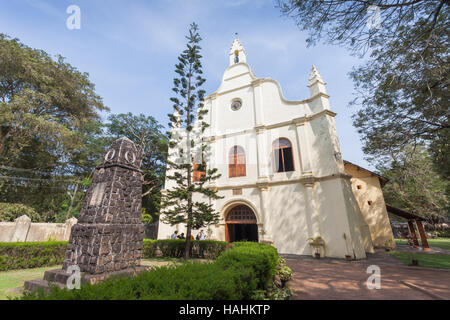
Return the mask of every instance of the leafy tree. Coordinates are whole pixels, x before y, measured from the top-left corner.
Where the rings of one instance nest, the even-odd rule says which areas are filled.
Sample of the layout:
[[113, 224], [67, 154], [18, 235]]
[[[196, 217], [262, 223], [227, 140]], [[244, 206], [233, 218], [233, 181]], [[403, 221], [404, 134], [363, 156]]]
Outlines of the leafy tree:
[[431, 158], [425, 146], [418, 146], [414, 147], [409, 144], [396, 158], [397, 160], [388, 165], [380, 166], [377, 168], [383, 176], [390, 180], [383, 188], [383, 192], [386, 202], [393, 206], [398, 207], [427, 218], [433, 221], [437, 221], [440, 218], [450, 219], [449, 213], [450, 203], [446, 194], [446, 190], [450, 182], [441, 178], [433, 166]]
[[12, 203], [0, 203], [0, 222], [13, 222], [22, 215], [26, 215], [30, 218], [32, 222], [41, 222], [41, 218], [37, 212], [34, 209], [22, 204]]
[[[166, 189], [163, 194], [162, 203], [163, 208], [160, 220], [171, 225], [186, 224], [186, 238], [185, 259], [189, 258], [192, 228], [197, 229], [218, 223], [219, 215], [210, 203], [204, 202], [210, 199], [218, 199], [217, 190], [207, 185], [220, 176], [215, 168], [207, 168], [205, 157], [207, 151], [200, 138], [208, 125], [202, 119], [208, 112], [204, 107], [203, 101], [205, 92], [201, 87], [205, 80], [202, 76], [202, 68], [199, 42], [201, 41], [197, 26], [194, 22], [190, 27], [186, 48], [179, 56], [175, 71], [179, 75], [174, 80], [173, 90], [177, 96], [172, 98], [174, 113], [169, 115], [172, 125], [172, 129], [170, 133], [170, 146], [175, 152], [169, 155], [166, 179], [174, 182], [174, 187]], [[193, 179], [194, 161], [200, 154], [200, 159], [197, 164], [197, 170], [204, 173], [197, 179]]]
[[108, 117], [109, 122], [106, 126], [107, 132], [110, 142], [122, 137], [127, 137], [136, 144], [138, 151], [138, 157], [137, 161], [143, 173], [143, 184], [142, 203], [145, 210], [144, 216], [146, 223], [156, 219], [160, 211], [161, 189], [164, 183], [168, 143], [168, 138], [162, 131], [162, 126], [151, 116], [128, 114], [113, 114]]
[[33, 49], [21, 43], [16, 39], [12, 39], [0, 33], [0, 201], [23, 203], [31, 206], [40, 213], [46, 213], [45, 220], [53, 221], [63, 202], [67, 200], [67, 193], [77, 182], [88, 176], [97, 156], [94, 151], [99, 147], [97, 138], [101, 131], [98, 112], [109, 109], [103, 105], [102, 100], [95, 92], [95, 86], [89, 81], [88, 74], [79, 72], [76, 68], [65, 62], [63, 57], [57, 56], [55, 60], [42, 50]]
[[[301, 29], [309, 31], [308, 44], [315, 44], [323, 37], [329, 43], [347, 46], [355, 54], [370, 54], [366, 64], [353, 70], [351, 74], [356, 90], [356, 97], [352, 104], [360, 106], [360, 110], [354, 115], [354, 124], [363, 138], [365, 152], [374, 162], [395, 158], [407, 144], [426, 144], [430, 151], [438, 171], [448, 178], [450, 173], [449, 146], [450, 129], [448, 104], [449, 98], [448, 91], [449, 67], [448, 50], [449, 0], [324, 0], [318, 1], [296, 0], [278, 0], [279, 6], [285, 15], [293, 17]], [[378, 10], [380, 14], [379, 26], [373, 18]]]

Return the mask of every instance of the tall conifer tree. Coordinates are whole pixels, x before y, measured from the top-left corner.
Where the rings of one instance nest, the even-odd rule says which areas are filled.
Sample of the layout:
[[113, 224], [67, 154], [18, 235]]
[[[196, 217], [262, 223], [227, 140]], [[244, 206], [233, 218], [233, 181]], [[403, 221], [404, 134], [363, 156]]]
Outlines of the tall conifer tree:
[[[217, 191], [209, 184], [220, 176], [215, 168], [207, 168], [204, 155], [208, 151], [202, 142], [203, 133], [208, 126], [203, 120], [208, 111], [204, 107], [203, 101], [205, 92], [201, 87], [205, 81], [203, 77], [199, 42], [202, 40], [198, 32], [198, 24], [191, 23], [186, 48], [179, 56], [175, 71], [179, 75], [174, 80], [174, 86], [172, 90], [176, 93], [176, 97], [172, 97], [174, 113], [169, 115], [172, 127], [169, 144], [173, 154], [169, 154], [166, 178], [175, 182], [175, 186], [165, 191], [162, 198], [162, 210], [160, 220], [171, 225], [186, 224], [186, 236], [185, 259], [189, 258], [192, 228], [199, 229], [219, 222], [219, 215], [214, 209], [209, 200], [221, 198], [217, 195]], [[194, 180], [194, 169], [199, 173]]]

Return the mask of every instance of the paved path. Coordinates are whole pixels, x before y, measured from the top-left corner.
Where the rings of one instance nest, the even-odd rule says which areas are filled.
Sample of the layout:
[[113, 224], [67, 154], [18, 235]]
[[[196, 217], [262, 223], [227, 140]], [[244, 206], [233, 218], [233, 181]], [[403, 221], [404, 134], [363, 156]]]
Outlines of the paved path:
[[[355, 299], [375, 299], [400, 300], [421, 299], [425, 300], [442, 298], [450, 301], [450, 271], [406, 266], [389, 255], [378, 252], [364, 260], [348, 262], [338, 259], [322, 259], [318, 260], [308, 256], [284, 255], [287, 265], [294, 270], [293, 278], [290, 282], [290, 288], [293, 295], [292, 299], [296, 300], [309, 299], [313, 300], [320, 299], [346, 300]], [[365, 284], [370, 274], [366, 273], [367, 267], [372, 264], [377, 264], [381, 270], [381, 289], [369, 290]]]

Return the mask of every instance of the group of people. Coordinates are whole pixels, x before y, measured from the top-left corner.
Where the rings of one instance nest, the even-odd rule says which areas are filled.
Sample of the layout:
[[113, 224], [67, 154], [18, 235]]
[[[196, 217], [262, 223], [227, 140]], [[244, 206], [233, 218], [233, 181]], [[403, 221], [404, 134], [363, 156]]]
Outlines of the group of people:
[[[171, 239], [185, 239], [185, 237], [184, 233], [180, 233], [182, 234], [178, 235], [178, 231], [176, 229], [172, 235], [171, 234]], [[205, 235], [203, 231], [204, 230], [200, 230], [200, 231], [195, 238], [195, 240], [205, 240]], [[194, 240], [194, 236], [192, 234], [191, 236], [191, 240]]]

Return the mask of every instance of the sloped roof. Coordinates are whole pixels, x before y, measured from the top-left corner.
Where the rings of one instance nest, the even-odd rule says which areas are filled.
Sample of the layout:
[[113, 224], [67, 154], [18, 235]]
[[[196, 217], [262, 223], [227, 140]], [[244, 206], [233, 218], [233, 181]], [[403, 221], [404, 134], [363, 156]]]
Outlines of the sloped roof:
[[390, 180], [374, 172], [357, 165], [349, 161], [345, 160], [343, 160], [344, 162], [344, 164], [348, 164], [354, 166], [359, 170], [363, 170], [369, 173], [374, 176], [378, 177], [380, 182], [381, 187], [385, 187], [383, 186]]
[[386, 207], [387, 211], [395, 215], [399, 216], [408, 220], [419, 220], [424, 221], [425, 219], [419, 216], [409, 212], [391, 206], [387, 204], [386, 203]]

